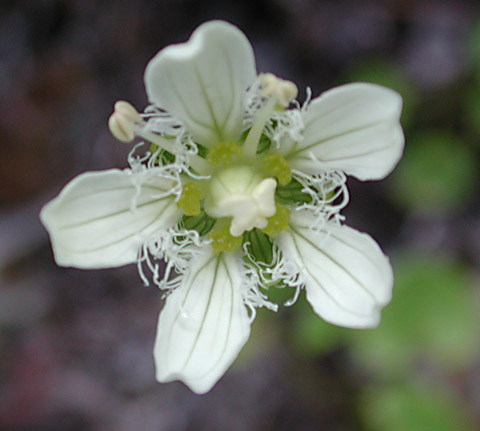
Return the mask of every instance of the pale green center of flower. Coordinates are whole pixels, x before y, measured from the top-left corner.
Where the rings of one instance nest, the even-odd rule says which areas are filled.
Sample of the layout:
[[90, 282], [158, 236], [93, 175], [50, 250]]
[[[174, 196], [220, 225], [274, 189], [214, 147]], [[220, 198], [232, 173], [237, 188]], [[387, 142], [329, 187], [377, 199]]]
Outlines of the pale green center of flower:
[[268, 224], [268, 218], [273, 216], [276, 212], [275, 199], [275, 190], [278, 182], [273, 178], [264, 178], [254, 169], [248, 166], [241, 165], [237, 166], [231, 166], [216, 173], [209, 181], [207, 198], [205, 202], [205, 209], [208, 215], [216, 218], [231, 217], [230, 234], [235, 237], [241, 236], [245, 231], [249, 231], [255, 228], [264, 229]]
[[[191, 169], [198, 177], [185, 178], [182, 192], [176, 204], [184, 213], [181, 223], [182, 227], [197, 230], [201, 236], [207, 235], [216, 254], [236, 250], [244, 244], [250, 244], [250, 253], [266, 264], [269, 256], [273, 256], [273, 238], [289, 228], [290, 212], [286, 205], [296, 204], [298, 200], [292, 195], [291, 186], [293, 181], [292, 172], [288, 162], [276, 152], [270, 136], [265, 131], [277, 109], [284, 110], [296, 96], [297, 90], [293, 84], [278, 78], [270, 74], [261, 76], [261, 90], [260, 95], [264, 100], [249, 128], [240, 136], [238, 141], [220, 141], [207, 148], [199, 146], [198, 154], [188, 155]], [[153, 154], [159, 148], [168, 155], [173, 154], [170, 147], [172, 143], [162, 137], [152, 136], [155, 147], [151, 150]], [[301, 189], [297, 191], [303, 196], [302, 185], [298, 184]]]

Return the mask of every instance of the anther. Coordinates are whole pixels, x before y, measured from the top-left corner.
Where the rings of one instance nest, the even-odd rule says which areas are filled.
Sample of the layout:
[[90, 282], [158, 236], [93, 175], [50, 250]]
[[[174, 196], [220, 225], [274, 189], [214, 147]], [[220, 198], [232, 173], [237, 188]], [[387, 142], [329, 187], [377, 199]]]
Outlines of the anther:
[[281, 79], [271, 73], [265, 73], [260, 76], [260, 84], [262, 88], [261, 96], [266, 97], [274, 97], [279, 104], [286, 107], [296, 98], [298, 94], [298, 90], [296, 86], [293, 82]]
[[114, 111], [111, 115], [108, 121], [108, 124], [110, 131], [115, 138], [122, 142], [129, 143], [135, 138], [134, 125], [142, 122], [142, 118], [135, 108], [129, 103], [125, 101], [117, 101], [114, 106]]

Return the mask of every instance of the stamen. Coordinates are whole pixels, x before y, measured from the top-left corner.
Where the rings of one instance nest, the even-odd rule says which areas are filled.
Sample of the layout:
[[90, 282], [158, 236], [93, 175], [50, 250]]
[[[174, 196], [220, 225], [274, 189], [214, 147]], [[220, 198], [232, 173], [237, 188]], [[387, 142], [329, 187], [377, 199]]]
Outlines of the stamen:
[[279, 78], [271, 73], [267, 73], [260, 76], [260, 82], [262, 89], [260, 95], [264, 97], [272, 97], [277, 100], [275, 101], [284, 107], [286, 107], [296, 98], [298, 94], [298, 90], [296, 86], [293, 82]]
[[[108, 125], [111, 132], [114, 137], [121, 142], [130, 143], [137, 136], [154, 144], [161, 149], [165, 150], [172, 154], [176, 154], [174, 141], [163, 137], [147, 129], [147, 125], [138, 112], [131, 104], [125, 101], [117, 101], [114, 106], [114, 111], [108, 121]], [[201, 157], [195, 154], [190, 153], [188, 157], [189, 164], [199, 175], [209, 175], [212, 170], [211, 165]]]
[[[149, 131], [142, 127], [137, 127], [135, 131], [136, 135], [148, 141], [153, 143], [160, 148], [166, 150], [172, 154], [176, 154], [175, 144], [173, 140], [167, 139], [154, 133]], [[203, 175], [209, 175], [212, 170], [212, 166], [206, 160], [199, 156], [195, 154], [188, 154], [188, 163], [198, 174]]]
[[244, 143], [242, 148], [243, 154], [245, 158], [254, 158], [256, 154], [261, 135], [274, 110], [276, 102], [275, 98], [271, 97], [266, 103], [259, 111], [257, 117], [250, 130]]
[[119, 113], [123, 115], [132, 122], [134, 123], [138, 123], [142, 122], [142, 118], [138, 112], [133, 106], [133, 105], [128, 102], [124, 101], [117, 101], [114, 105], [114, 112]]
[[114, 111], [108, 121], [109, 128], [113, 136], [119, 141], [127, 143], [132, 142], [135, 136], [134, 125], [142, 122], [142, 118], [135, 108], [129, 103], [125, 101], [117, 101], [114, 106]]
[[255, 157], [261, 136], [273, 114], [277, 105], [281, 105], [282, 109], [290, 104], [296, 97], [298, 93], [298, 89], [294, 83], [281, 79], [270, 73], [260, 75], [260, 84], [261, 88], [260, 96], [267, 99], [265, 105], [260, 109], [243, 145], [243, 155], [247, 158], [251, 158]]

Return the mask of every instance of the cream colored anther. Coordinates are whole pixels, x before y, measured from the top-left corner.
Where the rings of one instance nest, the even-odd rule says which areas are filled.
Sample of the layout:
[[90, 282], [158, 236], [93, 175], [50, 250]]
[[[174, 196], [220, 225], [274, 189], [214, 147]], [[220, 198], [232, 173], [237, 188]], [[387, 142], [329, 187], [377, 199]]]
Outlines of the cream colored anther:
[[129, 103], [125, 101], [117, 101], [114, 106], [114, 111], [108, 121], [109, 128], [113, 136], [119, 141], [127, 143], [131, 142], [135, 138], [134, 125], [142, 122], [142, 118], [135, 108]]
[[285, 107], [286, 107], [296, 98], [298, 94], [298, 90], [296, 86], [293, 82], [281, 79], [271, 73], [265, 73], [260, 76], [260, 83], [262, 90], [260, 94], [263, 97], [274, 97], [278, 103]]

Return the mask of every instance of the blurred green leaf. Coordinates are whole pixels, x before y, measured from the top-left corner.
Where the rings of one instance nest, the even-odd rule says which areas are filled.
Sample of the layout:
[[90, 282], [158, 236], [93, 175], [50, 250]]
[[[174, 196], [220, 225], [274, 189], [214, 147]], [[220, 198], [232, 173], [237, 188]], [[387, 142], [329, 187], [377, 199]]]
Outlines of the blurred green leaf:
[[478, 354], [478, 335], [480, 331], [480, 319], [479, 306], [475, 299], [473, 289], [473, 276], [467, 269], [444, 257], [423, 256], [419, 255], [400, 259], [394, 267], [396, 279], [392, 303], [383, 311], [382, 323], [376, 330], [352, 334], [352, 352], [366, 367], [385, 376], [404, 376], [409, 374], [417, 361], [426, 359], [448, 370], [460, 370], [472, 364]]
[[388, 87], [400, 93], [403, 99], [403, 107], [401, 120], [403, 127], [409, 127], [414, 116], [417, 102], [417, 91], [413, 85], [401, 71], [398, 67], [396, 67], [386, 60], [371, 60], [371, 61], [355, 65], [347, 72], [342, 81], [347, 82], [367, 82], [374, 83]]
[[283, 342], [282, 338], [283, 334], [279, 315], [269, 310], [262, 308], [256, 309], [256, 316], [253, 322], [249, 339], [240, 352], [238, 357], [231, 368], [239, 367], [238, 368], [244, 367], [248, 364], [266, 353], [277, 349]]
[[405, 153], [403, 159], [392, 175], [389, 182], [395, 199], [402, 205], [409, 209], [420, 209], [424, 211], [452, 211], [477, 196], [477, 166], [474, 155], [457, 137], [447, 130], [430, 130], [410, 137], [407, 142]]
[[302, 294], [291, 310], [294, 314], [292, 323], [289, 327], [289, 343], [296, 352], [302, 356], [317, 356], [321, 354], [326, 353], [345, 344], [346, 334], [351, 330], [339, 327], [329, 324], [324, 321], [315, 313], [303, 294]]
[[458, 400], [453, 395], [448, 393], [442, 388], [426, 388], [404, 385], [389, 387], [383, 387], [365, 390], [360, 401], [360, 414], [368, 431], [469, 431], [475, 429], [471, 420]]
[[470, 86], [466, 92], [462, 100], [462, 115], [463, 121], [465, 126], [473, 132], [478, 138], [476, 143], [480, 146], [480, 86]]
[[471, 29], [471, 31], [467, 46], [471, 66], [476, 74], [478, 80], [480, 83], [480, 21], [477, 21]]

